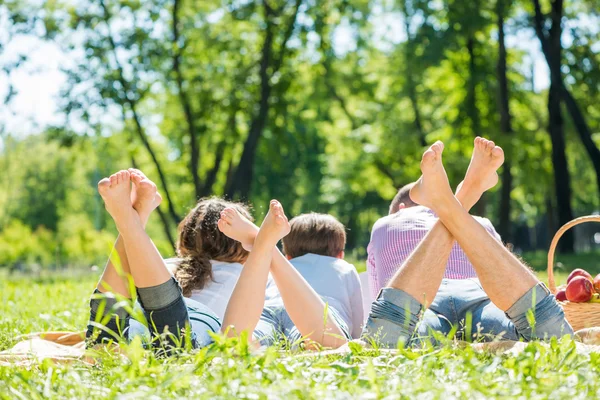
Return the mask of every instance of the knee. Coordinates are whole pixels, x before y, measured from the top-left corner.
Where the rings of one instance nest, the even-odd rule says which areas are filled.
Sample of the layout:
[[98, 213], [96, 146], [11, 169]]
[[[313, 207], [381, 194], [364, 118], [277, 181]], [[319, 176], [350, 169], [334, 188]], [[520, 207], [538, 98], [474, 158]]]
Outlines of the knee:
[[[519, 300], [507, 312], [507, 316], [512, 320], [519, 335], [527, 340], [540, 339], [547, 339], [551, 337], [558, 337], [572, 334], [573, 330], [565, 318], [564, 311], [555, 298], [543, 284], [538, 284]], [[529, 307], [525, 307], [525, 303], [529, 303]]]
[[390, 288], [384, 288], [380, 293], [377, 299], [373, 302], [369, 316], [366, 324], [361, 335], [362, 340], [373, 341], [379, 345], [390, 348], [391, 347], [395, 348], [400, 345], [404, 346], [411, 339], [421, 315], [422, 307], [414, 298], [402, 291]]

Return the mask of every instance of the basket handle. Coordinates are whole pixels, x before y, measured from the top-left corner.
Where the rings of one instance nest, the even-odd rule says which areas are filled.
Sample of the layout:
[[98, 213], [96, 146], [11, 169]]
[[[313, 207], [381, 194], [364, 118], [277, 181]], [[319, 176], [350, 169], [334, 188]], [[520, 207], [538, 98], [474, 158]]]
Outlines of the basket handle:
[[559, 239], [563, 236], [563, 234], [574, 226], [589, 222], [600, 222], [600, 215], [593, 215], [591, 216], [586, 216], [577, 218], [567, 223], [560, 228], [556, 233], [551, 243], [548, 254], [548, 268], [547, 266], [549, 288], [554, 295], [557, 291], [556, 285], [555, 283], [553, 270], [554, 266], [554, 261], [555, 251], [558, 244]]

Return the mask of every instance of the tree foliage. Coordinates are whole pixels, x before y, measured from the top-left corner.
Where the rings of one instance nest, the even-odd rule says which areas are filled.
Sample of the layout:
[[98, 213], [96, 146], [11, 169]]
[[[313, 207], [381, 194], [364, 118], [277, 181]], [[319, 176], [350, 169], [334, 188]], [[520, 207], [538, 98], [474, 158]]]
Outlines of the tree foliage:
[[[7, 1], [0, 10], [10, 23], [7, 36], [32, 35], [59, 45], [74, 61], [63, 68], [69, 79], [60, 99], [67, 123], [31, 138], [17, 140], [5, 135], [1, 161], [9, 172], [0, 179], [7, 188], [0, 200], [8, 206], [0, 215], [0, 227], [47, 232], [62, 246], [80, 247], [89, 242], [86, 231], [106, 232], [107, 225], [93, 183], [111, 170], [136, 164], [157, 180], [165, 199], [151, 228], [165, 250], [173, 245], [176, 225], [198, 197], [213, 195], [249, 200], [260, 218], [270, 197], [280, 199], [292, 215], [309, 211], [331, 212], [349, 227], [349, 247], [363, 253], [372, 223], [384, 213], [397, 188], [419, 177], [418, 163], [424, 147], [439, 139], [446, 143], [445, 161], [452, 184], [457, 186], [467, 166], [472, 140], [477, 135], [487, 136], [506, 148], [507, 162], [502, 173], [502, 189], [488, 193], [476, 211], [496, 221], [505, 237], [519, 247], [544, 246], [549, 237], [523, 239], [516, 231], [546, 223], [550, 233], [569, 217], [598, 211], [600, 183], [600, 140], [598, 11], [592, 2], [581, 0], [466, 2], [447, 0], [324, 0], [284, 0], [197, 2], [178, 0], [57, 0], [40, 3]], [[536, 91], [529, 53], [540, 47], [550, 70], [550, 88]], [[28, 62], [26, 53], [16, 61], [2, 65], [8, 75]], [[26, 147], [35, 147], [39, 158], [19, 158]], [[567, 240], [562, 250], [571, 251], [574, 243]], [[529, 41], [526, 47], [514, 43], [524, 37]], [[81, 251], [96, 254], [95, 246]]]

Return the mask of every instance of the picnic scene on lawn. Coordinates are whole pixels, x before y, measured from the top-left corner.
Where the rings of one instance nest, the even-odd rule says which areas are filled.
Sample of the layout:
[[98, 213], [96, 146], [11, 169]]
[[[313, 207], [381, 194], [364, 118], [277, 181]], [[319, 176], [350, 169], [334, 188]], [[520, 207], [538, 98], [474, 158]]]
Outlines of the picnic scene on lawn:
[[462, 2], [434, 1], [227, 1], [219, 2], [78, 0], [38, 1], [0, 3], [0, 65], [0, 95], [5, 101], [0, 117], [0, 377], [0, 399], [67, 398], [485, 398], [595, 398], [600, 396], [600, 213], [600, 14], [594, 2], [585, 0]]

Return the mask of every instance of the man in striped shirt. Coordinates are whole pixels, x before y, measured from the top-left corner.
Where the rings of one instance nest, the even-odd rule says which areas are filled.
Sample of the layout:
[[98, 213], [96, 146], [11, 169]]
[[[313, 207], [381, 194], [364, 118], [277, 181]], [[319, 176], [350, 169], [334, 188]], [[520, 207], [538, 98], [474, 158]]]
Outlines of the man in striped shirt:
[[[497, 170], [505, 160], [503, 150], [491, 141], [477, 137], [472, 158], [463, 183], [454, 195], [451, 190], [442, 161], [443, 143], [438, 141], [424, 153], [421, 163], [422, 176], [410, 191], [410, 198], [436, 212], [439, 218], [381, 291], [373, 303], [361, 337], [367, 341], [374, 341], [383, 347], [419, 345], [424, 341], [434, 341], [451, 337], [462, 340], [523, 340], [545, 339], [574, 333], [561, 307], [549, 290], [534, 274], [469, 214], [469, 210], [478, 202], [482, 194], [498, 183]], [[444, 279], [448, 260], [454, 241], [459, 242], [477, 274], [477, 279]]]
[[[413, 182], [401, 188], [391, 203], [389, 215], [378, 220], [373, 227], [370, 244], [367, 249], [368, 253], [367, 268], [371, 295], [375, 298], [379, 292], [389, 281], [400, 267], [438, 220], [434, 212], [428, 208], [419, 205], [410, 199], [409, 192], [415, 183]], [[460, 279], [475, 278], [477, 275], [472, 265], [459, 245], [455, 241], [446, 266], [444, 279]], [[501, 241], [500, 237], [489, 220], [485, 218], [474, 217], [492, 236]]]

